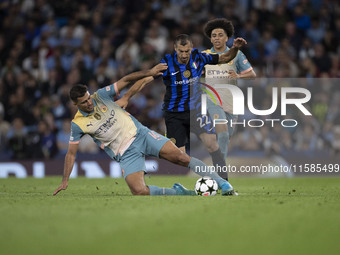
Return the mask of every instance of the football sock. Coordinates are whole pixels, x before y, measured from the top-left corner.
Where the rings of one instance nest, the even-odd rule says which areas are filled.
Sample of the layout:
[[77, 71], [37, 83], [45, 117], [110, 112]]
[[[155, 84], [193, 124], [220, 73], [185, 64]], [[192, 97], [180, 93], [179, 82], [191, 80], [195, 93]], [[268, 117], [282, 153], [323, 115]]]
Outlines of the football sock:
[[211, 167], [209, 167], [200, 160], [196, 158], [192, 157], [190, 162], [188, 166], [190, 169], [192, 171], [203, 177], [206, 176], [208, 176], [216, 181], [219, 187], [221, 187], [221, 184], [227, 181], [225, 180], [218, 175], [215, 171], [211, 171]]
[[220, 149], [217, 149], [219, 150], [210, 153], [212, 159], [213, 165], [214, 166], [216, 171], [219, 172], [220, 176], [228, 180], [228, 174], [229, 173], [222, 171], [227, 169], [226, 166], [225, 159]]
[[229, 132], [225, 131], [224, 132], [218, 133], [217, 136], [217, 140], [221, 151], [224, 157], [224, 159], [226, 159], [228, 151], [228, 147], [230, 139], [229, 138]]
[[161, 188], [156, 186], [150, 185], [148, 185], [150, 191], [150, 195], [176, 195], [176, 190], [172, 188]]

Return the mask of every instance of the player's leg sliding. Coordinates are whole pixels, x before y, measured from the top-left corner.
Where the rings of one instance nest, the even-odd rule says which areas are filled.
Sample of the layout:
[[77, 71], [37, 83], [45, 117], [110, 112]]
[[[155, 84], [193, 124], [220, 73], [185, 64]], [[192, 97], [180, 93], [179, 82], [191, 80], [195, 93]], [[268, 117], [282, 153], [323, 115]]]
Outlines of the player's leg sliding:
[[224, 195], [232, 195], [234, 194], [234, 190], [231, 184], [226, 180], [221, 177], [214, 171], [200, 160], [196, 158], [192, 157], [188, 167], [194, 172], [203, 177], [208, 176], [216, 181], [218, 185], [221, 190], [221, 194]]
[[[159, 156], [175, 164], [185, 166], [191, 168], [189, 169], [203, 177], [208, 176], [215, 180], [222, 191], [222, 195], [232, 195], [234, 192], [233, 188], [230, 183], [218, 175], [215, 171], [210, 168], [200, 160], [193, 157], [189, 157], [186, 153], [182, 152], [179, 148], [175, 146], [172, 142], [168, 141], [162, 148], [160, 151]], [[173, 188], [184, 191], [182, 193], [186, 193], [179, 184], [175, 184]], [[189, 192], [192, 193], [192, 191]]]
[[196, 195], [195, 191], [186, 189], [184, 186], [178, 183], [173, 184], [173, 188], [162, 188], [152, 185], [148, 185], [150, 191], [150, 195]]

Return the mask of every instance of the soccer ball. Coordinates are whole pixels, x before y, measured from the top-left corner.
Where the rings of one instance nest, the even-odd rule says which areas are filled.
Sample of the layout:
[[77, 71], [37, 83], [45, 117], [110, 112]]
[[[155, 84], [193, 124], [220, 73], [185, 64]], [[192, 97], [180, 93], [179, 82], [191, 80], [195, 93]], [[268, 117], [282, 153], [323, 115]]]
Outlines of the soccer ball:
[[206, 176], [204, 177], [200, 177], [202, 178], [198, 179], [195, 185], [195, 191], [197, 195], [202, 196], [212, 196], [217, 194], [218, 186], [217, 182], [211, 178]]

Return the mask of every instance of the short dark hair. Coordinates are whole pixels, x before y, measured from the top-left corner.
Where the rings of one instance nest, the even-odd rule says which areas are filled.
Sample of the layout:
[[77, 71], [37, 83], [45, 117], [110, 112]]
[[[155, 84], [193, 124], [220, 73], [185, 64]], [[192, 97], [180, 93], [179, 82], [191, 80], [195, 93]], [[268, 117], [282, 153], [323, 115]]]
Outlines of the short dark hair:
[[177, 36], [176, 37], [174, 43], [176, 46], [177, 44], [180, 45], [184, 46], [188, 43], [186, 42], [190, 42], [192, 45], [192, 41], [189, 35], [185, 34], [181, 34]]
[[219, 28], [223, 29], [229, 38], [233, 36], [234, 34], [234, 27], [231, 21], [228, 20], [224, 18], [217, 18], [206, 23], [205, 27], [204, 28], [204, 33], [209, 39], [211, 38], [211, 34], [214, 29]]
[[83, 97], [88, 90], [88, 87], [85, 85], [81, 84], [77, 84], [73, 86], [70, 91], [69, 94], [70, 97], [73, 102], [77, 103], [77, 101], [79, 97]]

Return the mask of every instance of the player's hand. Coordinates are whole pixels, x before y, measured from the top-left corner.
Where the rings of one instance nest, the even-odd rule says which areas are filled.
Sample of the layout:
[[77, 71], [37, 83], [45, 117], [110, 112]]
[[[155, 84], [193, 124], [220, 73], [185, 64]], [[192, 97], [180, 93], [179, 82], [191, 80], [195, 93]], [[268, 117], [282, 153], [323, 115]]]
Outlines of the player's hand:
[[126, 108], [128, 105], [128, 99], [123, 96], [123, 97], [115, 101], [115, 103], [117, 103], [121, 108], [126, 109]]
[[233, 43], [233, 47], [234, 46], [240, 49], [242, 47], [247, 44], [246, 40], [242, 38], [239, 37], [235, 39]]
[[68, 186], [68, 183], [66, 182], [62, 182], [62, 184], [54, 191], [53, 196], [57, 195], [61, 190], [66, 190]]
[[159, 63], [161, 64], [158, 64], [151, 69], [150, 69], [149, 73], [150, 71], [150, 76], [159, 76], [163, 74], [162, 70], [163, 71], [164, 71], [168, 68], [167, 64], [163, 63]]
[[235, 79], [239, 78], [239, 75], [233, 70], [232, 70], [228, 71], [229, 76], [228, 77], [228, 78], [232, 78]]

